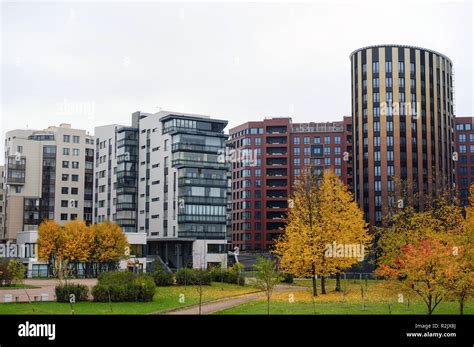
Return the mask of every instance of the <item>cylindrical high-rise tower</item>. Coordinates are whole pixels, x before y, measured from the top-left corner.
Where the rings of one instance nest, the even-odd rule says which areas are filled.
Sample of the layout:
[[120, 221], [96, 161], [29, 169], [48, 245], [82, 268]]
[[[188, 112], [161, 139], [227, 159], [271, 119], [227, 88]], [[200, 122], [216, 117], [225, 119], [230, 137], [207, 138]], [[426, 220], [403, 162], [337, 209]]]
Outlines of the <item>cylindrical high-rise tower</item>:
[[357, 200], [364, 211], [367, 220], [373, 224], [380, 222], [389, 204], [393, 203], [391, 192], [395, 190], [394, 177], [400, 178], [423, 202], [423, 196], [434, 193], [441, 185], [452, 186], [455, 179], [455, 167], [453, 159], [454, 139], [453, 66], [451, 60], [444, 55], [430, 50], [417, 47], [400, 45], [378, 45], [359, 49], [350, 54], [352, 83], [352, 109], [354, 148], [354, 192]]

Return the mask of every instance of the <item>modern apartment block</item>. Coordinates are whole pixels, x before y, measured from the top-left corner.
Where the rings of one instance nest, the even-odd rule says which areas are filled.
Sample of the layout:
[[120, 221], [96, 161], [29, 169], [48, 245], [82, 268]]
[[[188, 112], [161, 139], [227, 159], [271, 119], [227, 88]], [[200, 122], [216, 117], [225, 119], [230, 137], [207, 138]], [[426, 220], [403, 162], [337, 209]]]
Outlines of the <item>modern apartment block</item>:
[[0, 164], [0, 240], [5, 238], [4, 231], [4, 212], [5, 198], [4, 193], [5, 195], [4, 172], [4, 166]]
[[69, 220], [81, 219], [92, 223], [93, 193], [93, 177], [94, 143], [93, 137], [83, 130], [71, 128], [70, 124], [62, 124], [58, 127], [52, 126], [44, 130], [15, 130], [7, 132], [5, 136], [5, 164], [4, 173], [6, 186], [4, 212], [4, 230], [3, 241], [16, 241], [18, 233], [36, 231], [39, 225], [43, 219], [53, 219], [62, 224]]
[[344, 121], [323, 123], [293, 123], [291, 118], [266, 118], [261, 121], [248, 122], [231, 129], [228, 142], [234, 153], [232, 164], [232, 244], [243, 250], [269, 250], [287, 221], [288, 200], [291, 194], [293, 184], [303, 173], [304, 169], [309, 167], [318, 175], [326, 168], [332, 168], [350, 188], [352, 181], [352, 138], [351, 117], [345, 117]]
[[410, 193], [417, 194], [419, 207], [423, 205], [423, 197], [434, 193], [441, 187], [452, 187], [455, 180], [455, 164], [453, 160], [454, 144], [454, 105], [453, 66], [451, 60], [444, 55], [430, 50], [417, 47], [396, 45], [383, 45], [362, 48], [355, 51], [350, 55], [352, 84], [352, 107], [354, 146], [354, 192], [357, 200], [364, 211], [366, 219], [372, 224], [381, 222], [388, 206], [394, 202], [393, 195], [395, 189], [394, 176], [406, 182]]
[[[127, 264], [121, 264], [122, 267], [146, 269], [146, 233], [137, 231], [137, 206], [138, 184], [138, 129], [116, 124], [96, 127], [95, 134], [94, 197], [94, 222], [99, 223], [107, 220], [118, 224], [125, 233], [131, 248], [130, 253], [130, 259]], [[138, 115], [134, 115], [132, 123], [136, 122]]]
[[461, 205], [466, 206], [469, 204], [469, 186], [474, 183], [474, 117], [455, 117], [455, 150], [457, 154], [456, 168], [457, 176], [456, 185]]
[[205, 267], [220, 264], [226, 266], [227, 258], [227, 192], [229, 165], [226, 160], [226, 136], [223, 131], [228, 122], [203, 116], [163, 111], [155, 114], [136, 112], [132, 115], [132, 127], [126, 127], [113, 125], [96, 128], [97, 161], [96, 166], [95, 220], [99, 221], [108, 219], [116, 222], [129, 232], [145, 233], [147, 241], [146, 254], [151, 259], [158, 257], [171, 268], [180, 268], [184, 266]]

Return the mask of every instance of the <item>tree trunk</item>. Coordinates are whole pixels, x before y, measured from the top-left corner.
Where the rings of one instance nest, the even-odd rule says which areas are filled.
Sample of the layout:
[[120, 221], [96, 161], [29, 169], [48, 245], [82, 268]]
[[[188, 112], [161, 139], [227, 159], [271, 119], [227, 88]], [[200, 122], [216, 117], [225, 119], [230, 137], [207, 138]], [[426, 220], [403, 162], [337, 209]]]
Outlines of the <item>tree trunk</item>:
[[341, 292], [341, 275], [340, 273], [336, 273], [336, 284], [335, 291], [337, 292]]
[[270, 312], [270, 295], [267, 295], [267, 313], [269, 316]]
[[460, 306], [459, 305], [460, 311], [460, 315], [463, 315], [464, 313], [464, 300], [460, 300], [459, 302]]
[[317, 295], [317, 286], [316, 279], [315, 268], [313, 264], [312, 275], [312, 277], [313, 297], [316, 297]]
[[321, 292], [322, 294], [326, 294], [325, 281], [325, 276], [321, 276]]

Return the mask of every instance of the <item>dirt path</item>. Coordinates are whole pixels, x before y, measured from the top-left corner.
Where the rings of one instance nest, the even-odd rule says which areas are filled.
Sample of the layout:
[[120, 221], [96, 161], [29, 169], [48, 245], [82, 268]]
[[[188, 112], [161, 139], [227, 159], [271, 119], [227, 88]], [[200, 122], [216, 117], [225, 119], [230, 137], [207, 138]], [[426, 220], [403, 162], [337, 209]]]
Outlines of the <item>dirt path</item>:
[[[245, 294], [237, 296], [215, 300], [210, 302], [204, 303], [201, 306], [201, 314], [210, 314], [229, 308], [241, 305], [256, 300], [265, 298], [265, 292], [258, 292], [260, 293]], [[171, 310], [160, 314], [177, 315], [199, 315], [199, 305], [192, 305], [192, 306], [184, 308]], [[306, 287], [304, 287], [286, 285], [279, 285], [275, 288], [275, 292], [291, 292], [299, 290]]]

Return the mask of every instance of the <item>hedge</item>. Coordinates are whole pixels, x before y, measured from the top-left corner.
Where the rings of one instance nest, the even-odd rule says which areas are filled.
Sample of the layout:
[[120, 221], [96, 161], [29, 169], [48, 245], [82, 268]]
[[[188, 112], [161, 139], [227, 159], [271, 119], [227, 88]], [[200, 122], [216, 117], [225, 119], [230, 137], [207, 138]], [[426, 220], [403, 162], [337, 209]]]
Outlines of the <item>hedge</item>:
[[98, 284], [92, 288], [93, 301], [102, 302], [108, 302], [109, 300], [114, 302], [127, 301], [152, 301], [156, 290], [156, 286], [152, 276], [145, 274], [137, 274], [130, 272], [108, 272], [100, 275], [98, 279]]
[[70, 302], [70, 295], [74, 293], [75, 302], [83, 301], [87, 301], [89, 296], [89, 290], [87, 286], [78, 284], [71, 283], [66, 285], [56, 285], [55, 290], [56, 298], [57, 302]]

